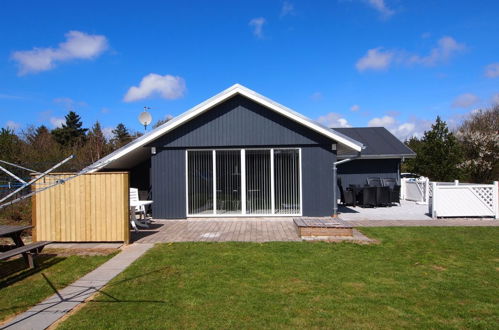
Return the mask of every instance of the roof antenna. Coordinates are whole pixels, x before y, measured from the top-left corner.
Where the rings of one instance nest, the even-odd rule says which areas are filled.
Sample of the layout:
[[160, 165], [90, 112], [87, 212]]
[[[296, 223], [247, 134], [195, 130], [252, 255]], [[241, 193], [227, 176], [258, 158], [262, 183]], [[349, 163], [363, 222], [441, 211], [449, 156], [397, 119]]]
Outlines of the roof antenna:
[[139, 115], [138, 119], [140, 123], [144, 126], [144, 131], [148, 130], [147, 129], [147, 127], [152, 121], [152, 115], [146, 110], [150, 110], [152, 108], [145, 106], [144, 107], [144, 111]]

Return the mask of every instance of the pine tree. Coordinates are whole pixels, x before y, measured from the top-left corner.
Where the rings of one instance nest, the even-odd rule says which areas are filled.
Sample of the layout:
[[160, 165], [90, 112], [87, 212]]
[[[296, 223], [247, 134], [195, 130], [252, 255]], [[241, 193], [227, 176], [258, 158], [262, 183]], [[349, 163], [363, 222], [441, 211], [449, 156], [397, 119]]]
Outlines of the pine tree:
[[56, 142], [54, 137], [45, 125], [43, 125], [36, 128], [30, 126], [24, 133], [24, 138], [27, 142], [23, 150], [23, 160], [29, 167], [39, 171], [46, 170], [48, 166], [52, 165], [62, 160], [64, 156], [60, 145]]
[[9, 128], [0, 128], [0, 159], [7, 161], [15, 162], [22, 157], [20, 152], [21, 142], [17, 136], [14, 131]]
[[92, 163], [103, 157], [107, 152], [109, 148], [108, 147], [107, 141], [102, 130], [100, 123], [97, 120], [88, 134], [87, 148], [88, 148], [90, 155], [90, 159], [89, 159]]
[[421, 145], [414, 163], [414, 171], [419, 174], [429, 177], [432, 181], [451, 181], [462, 178], [462, 171], [459, 166], [462, 161], [462, 152], [460, 144], [452, 132], [449, 131], [446, 123], [437, 115], [435, 124], [432, 125], [431, 130], [425, 132], [424, 136], [421, 140]]
[[112, 142], [115, 149], [119, 148], [132, 141], [134, 139], [133, 138], [130, 134], [129, 130], [127, 129], [123, 123], [119, 123], [116, 128], [112, 131], [113, 135], [113, 137]]
[[57, 142], [62, 145], [68, 147], [73, 147], [77, 145], [82, 145], [85, 140], [86, 136], [87, 129], [82, 127], [81, 117], [74, 112], [75, 111], [70, 111], [65, 117], [66, 122], [59, 128], [53, 130], [52, 133]]

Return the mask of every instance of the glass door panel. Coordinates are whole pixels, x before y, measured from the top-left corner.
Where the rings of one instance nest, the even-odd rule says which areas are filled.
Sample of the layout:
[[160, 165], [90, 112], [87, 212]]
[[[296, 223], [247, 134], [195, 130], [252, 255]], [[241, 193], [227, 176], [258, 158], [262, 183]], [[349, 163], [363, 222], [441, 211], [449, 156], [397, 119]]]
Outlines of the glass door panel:
[[208, 151], [188, 151], [188, 209], [188, 214], [213, 214], [214, 207], [213, 206], [213, 161], [212, 150]]
[[242, 214], [241, 197], [241, 150], [216, 150], [216, 214]]
[[270, 150], [246, 150], [245, 162], [246, 178], [246, 214], [271, 214], [271, 177]]
[[295, 149], [274, 149], [274, 187], [275, 209], [275, 214], [296, 214], [300, 213], [300, 184], [299, 161], [299, 150]]

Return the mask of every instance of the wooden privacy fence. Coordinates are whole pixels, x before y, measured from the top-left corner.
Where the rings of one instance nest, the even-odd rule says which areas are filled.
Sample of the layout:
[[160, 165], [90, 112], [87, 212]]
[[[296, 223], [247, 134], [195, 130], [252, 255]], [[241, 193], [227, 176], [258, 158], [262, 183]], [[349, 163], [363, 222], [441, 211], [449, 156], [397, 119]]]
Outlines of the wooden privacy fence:
[[[99, 172], [79, 176], [64, 183], [32, 196], [32, 221], [34, 226], [33, 241], [39, 241], [43, 240], [65, 242], [101, 242], [122, 241], [128, 244], [130, 235], [129, 228], [129, 178], [127, 172]], [[75, 174], [69, 173], [64, 173], [51, 177], [47, 177], [41, 180], [36, 188], [41, 188], [59, 179], [67, 178]]]

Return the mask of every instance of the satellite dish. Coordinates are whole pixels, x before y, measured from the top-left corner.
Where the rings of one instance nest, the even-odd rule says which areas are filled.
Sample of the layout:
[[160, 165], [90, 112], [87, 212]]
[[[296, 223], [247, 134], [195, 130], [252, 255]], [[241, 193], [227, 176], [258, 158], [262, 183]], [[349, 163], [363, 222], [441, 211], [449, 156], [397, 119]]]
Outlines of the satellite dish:
[[[145, 130], [146, 130], [148, 125], [151, 124], [152, 120], [152, 117], [150, 113], [146, 111], [143, 111], [139, 116], [138, 118], [139, 122], [143, 125]], [[145, 107], [143, 108], [147, 109], [149, 108]]]

